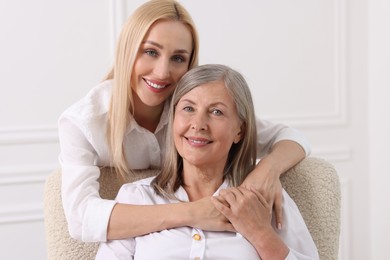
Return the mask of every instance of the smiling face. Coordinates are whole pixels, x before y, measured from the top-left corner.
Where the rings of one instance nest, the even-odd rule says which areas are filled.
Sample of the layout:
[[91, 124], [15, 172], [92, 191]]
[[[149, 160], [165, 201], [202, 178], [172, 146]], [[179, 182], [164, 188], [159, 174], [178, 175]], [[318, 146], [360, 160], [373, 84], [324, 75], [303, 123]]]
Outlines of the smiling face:
[[184, 166], [188, 164], [201, 168], [213, 168], [222, 173], [228, 156], [229, 151], [233, 143], [238, 143], [241, 138], [241, 123], [237, 113], [236, 106], [233, 99], [227, 90], [222, 81], [216, 81], [199, 86], [191, 90], [180, 99], [175, 108], [173, 127], [173, 133], [175, 145], [178, 152], [183, 159]]
[[135, 102], [140, 101], [144, 105], [152, 107], [161, 105], [172, 93], [178, 81], [188, 69], [193, 48], [192, 43], [192, 36], [190, 30], [180, 21], [160, 20], [153, 24], [141, 43], [134, 66], [132, 80], [132, 89], [135, 96]]

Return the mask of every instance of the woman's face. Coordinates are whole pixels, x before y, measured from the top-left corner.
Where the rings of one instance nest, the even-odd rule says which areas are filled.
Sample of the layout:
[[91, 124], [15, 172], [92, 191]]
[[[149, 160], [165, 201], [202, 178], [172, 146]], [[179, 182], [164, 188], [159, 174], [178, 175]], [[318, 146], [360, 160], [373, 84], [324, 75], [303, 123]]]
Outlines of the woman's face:
[[192, 35], [189, 29], [183, 23], [178, 21], [160, 20], [153, 24], [146, 35], [141, 44], [134, 65], [132, 80], [132, 90], [141, 102], [146, 105], [152, 107], [160, 105], [172, 94], [176, 85], [179, 80], [188, 70], [192, 51], [193, 50]]
[[239, 142], [241, 138], [241, 122], [238, 116], [235, 103], [224, 85], [223, 81], [216, 81], [195, 88], [182, 97], [177, 104], [175, 110], [173, 128], [174, 139], [175, 145], [184, 162], [200, 167], [213, 168], [218, 167], [223, 169], [226, 163], [229, 151], [233, 143]]

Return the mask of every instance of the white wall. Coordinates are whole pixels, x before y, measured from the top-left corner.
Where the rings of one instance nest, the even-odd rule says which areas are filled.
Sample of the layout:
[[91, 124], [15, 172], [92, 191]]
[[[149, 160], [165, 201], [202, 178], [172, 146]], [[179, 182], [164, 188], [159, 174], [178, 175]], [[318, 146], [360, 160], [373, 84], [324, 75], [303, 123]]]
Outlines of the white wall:
[[[234, 1], [218, 0], [181, 0], [192, 15], [198, 27], [201, 39], [201, 63], [225, 63], [241, 71], [251, 85], [258, 113], [264, 118], [286, 123], [304, 132], [312, 143], [313, 155], [325, 158], [336, 166], [342, 182], [343, 205], [340, 259], [385, 259], [385, 230], [389, 212], [382, 213], [387, 204], [379, 198], [389, 195], [383, 180], [386, 176], [384, 163], [386, 134], [390, 128], [382, 111], [390, 111], [385, 99], [389, 80], [387, 74], [389, 37], [384, 35], [390, 20], [386, 16], [390, 8], [386, 0], [299, 0], [259, 1], [249, 0]], [[42, 201], [44, 179], [57, 165], [58, 146], [56, 119], [67, 106], [82, 96], [101, 79], [109, 67], [116, 35], [125, 17], [144, 0], [78, 1], [34, 0], [0, 0], [0, 31], [2, 35], [0, 53], [0, 71], [2, 78], [0, 101], [0, 226], [0, 259], [45, 259]]]
[[43, 186], [45, 178], [54, 168], [58, 167], [57, 158], [59, 152], [56, 121], [61, 111], [82, 96], [93, 86], [100, 81], [109, 64], [110, 42], [110, 3], [106, 1], [85, 0], [81, 1], [75, 0], [62, 1], [54, 0], [0, 0], [0, 73], [1, 77], [0, 114], [0, 259], [46, 259], [43, 223]]

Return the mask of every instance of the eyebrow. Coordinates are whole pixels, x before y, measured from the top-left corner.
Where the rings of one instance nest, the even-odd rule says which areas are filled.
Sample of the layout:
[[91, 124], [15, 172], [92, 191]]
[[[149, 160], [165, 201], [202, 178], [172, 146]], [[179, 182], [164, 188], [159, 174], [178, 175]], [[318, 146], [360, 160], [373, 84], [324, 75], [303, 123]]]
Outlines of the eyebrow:
[[[143, 44], [147, 43], [157, 47], [160, 49], [164, 49], [164, 46], [158, 43], [153, 41], [147, 40], [148, 41], [143, 41], [142, 44]], [[174, 51], [176, 52], [174, 53], [183, 53], [190, 54], [190, 52], [188, 50], [184, 49], [179, 49]]]
[[[217, 106], [217, 105], [221, 105], [227, 108], [228, 108], [230, 107], [225, 104], [225, 103], [217, 101], [218, 102], [215, 102], [207, 105], [210, 107]], [[182, 99], [178, 102], [180, 103], [183, 102], [187, 102], [193, 104], [197, 105], [196, 104], [194, 101], [193, 101], [189, 99]]]

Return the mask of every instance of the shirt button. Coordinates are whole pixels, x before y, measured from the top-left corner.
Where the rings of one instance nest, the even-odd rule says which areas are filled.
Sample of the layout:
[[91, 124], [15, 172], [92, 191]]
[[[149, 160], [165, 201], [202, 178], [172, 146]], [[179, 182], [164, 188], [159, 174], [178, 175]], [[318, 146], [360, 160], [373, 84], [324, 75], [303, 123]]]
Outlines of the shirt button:
[[193, 239], [197, 241], [201, 240], [201, 236], [198, 234], [194, 234], [193, 237]]

